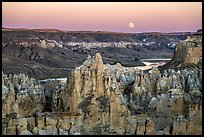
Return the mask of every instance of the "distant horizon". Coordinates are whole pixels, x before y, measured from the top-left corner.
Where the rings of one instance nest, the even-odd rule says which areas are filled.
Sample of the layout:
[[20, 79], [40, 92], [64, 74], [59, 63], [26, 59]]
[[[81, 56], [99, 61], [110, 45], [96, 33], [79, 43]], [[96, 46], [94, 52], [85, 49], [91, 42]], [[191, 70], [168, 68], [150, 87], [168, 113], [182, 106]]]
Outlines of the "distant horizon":
[[159, 32], [163, 33], [170, 32], [195, 32], [202, 27], [202, 2], [2, 2], [2, 26], [8, 27], [19, 28], [42, 28], [55, 29], [69, 31], [101, 31], [116, 32], [131, 33], [154, 32]]
[[166, 32], [152, 31], [136, 32], [124, 32], [114, 31], [98, 30], [65, 30], [54, 28], [33, 28], [17, 27], [8, 27], [2, 26], [2, 30], [3, 28], [8, 29], [17, 29], [21, 30], [19, 29], [35, 30], [53, 30], [67, 32], [103, 32], [118, 33], [128, 33], [126, 34], [131, 33], [131, 34], [134, 33], [132, 34], [137, 33], [183, 33], [181, 32], [185, 33], [189, 33], [188, 32], [192, 33], [196, 32], [201, 29], [203, 28], [201, 28], [195, 31], [178, 31]]

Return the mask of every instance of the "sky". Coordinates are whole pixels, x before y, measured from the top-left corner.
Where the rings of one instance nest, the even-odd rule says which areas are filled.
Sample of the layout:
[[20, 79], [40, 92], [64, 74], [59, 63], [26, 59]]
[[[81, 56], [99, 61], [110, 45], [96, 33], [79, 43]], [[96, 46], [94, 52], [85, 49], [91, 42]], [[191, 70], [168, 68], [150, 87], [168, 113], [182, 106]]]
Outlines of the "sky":
[[[43, 28], [50, 29], [58, 29], [68, 31], [102, 31], [123, 32], [128, 33], [151, 32], [194, 32], [202, 28], [202, 2], [2, 2], [2, 27], [17, 28], [32, 28], [39, 29]], [[133, 23], [134, 27], [129, 27], [129, 23]]]

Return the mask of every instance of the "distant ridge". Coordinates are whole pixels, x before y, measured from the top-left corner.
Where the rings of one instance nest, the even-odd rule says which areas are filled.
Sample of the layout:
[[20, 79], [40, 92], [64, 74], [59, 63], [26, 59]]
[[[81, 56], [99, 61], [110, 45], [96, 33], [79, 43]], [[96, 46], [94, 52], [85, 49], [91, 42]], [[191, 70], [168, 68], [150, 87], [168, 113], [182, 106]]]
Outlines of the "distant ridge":
[[2, 27], [2, 31], [21, 31], [28, 30], [42, 32], [67, 32], [63, 30], [53, 29], [48, 29], [46, 28], [38, 29], [24, 28], [10, 28]]
[[39, 29], [25, 28], [10, 28], [2, 27], [2, 31], [23, 31], [27, 30], [39, 32], [62, 32], [77, 33], [91, 33], [106, 34], [135, 34], [133, 33], [119, 32], [103, 31], [82, 31], [84, 30], [74, 31], [65, 30], [53, 29], [43, 28]]
[[190, 35], [196, 32], [197, 31], [193, 32], [119, 32], [103, 31], [87, 31], [89, 30], [85, 31], [84, 30], [74, 31], [64, 30], [56, 29], [40, 28], [39, 29], [27, 28], [12, 28], [2, 27], [2, 31], [24, 31], [26, 30], [40, 32], [61, 32], [76, 33], [90, 33], [105, 34], [141, 34], [148, 35], [153, 34], [158, 36], [166, 34], [164, 35], [175, 35], [175, 34], [179, 35], [187, 33]]

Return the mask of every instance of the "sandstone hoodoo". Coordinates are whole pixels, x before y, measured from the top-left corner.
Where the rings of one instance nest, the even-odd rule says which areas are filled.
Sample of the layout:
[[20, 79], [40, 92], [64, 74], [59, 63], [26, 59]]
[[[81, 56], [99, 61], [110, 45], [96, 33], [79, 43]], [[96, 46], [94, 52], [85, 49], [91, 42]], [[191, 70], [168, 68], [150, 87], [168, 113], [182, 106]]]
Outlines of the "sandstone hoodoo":
[[[21, 102], [17, 102], [19, 97], [17, 91], [22, 92], [23, 88], [15, 88], [17, 75], [8, 77], [3, 74], [3, 110], [6, 116], [3, 116], [4, 126], [4, 134], [64, 134], [135, 134], [139, 135], [158, 134], [201, 134], [202, 128], [202, 96], [201, 91], [202, 71], [198, 69], [188, 69], [176, 71], [172, 69], [165, 70], [162, 74], [157, 68], [153, 68], [150, 72], [145, 74], [140, 69], [124, 67], [119, 64], [114, 65], [104, 64], [101, 55], [97, 54], [93, 57], [89, 56], [85, 62], [79, 67], [70, 71], [68, 75], [67, 85], [65, 89], [53, 91], [51, 107], [54, 112], [43, 112], [44, 106], [46, 108], [45, 95], [41, 93], [39, 87], [32, 82], [35, 90], [38, 90], [38, 98], [34, 98], [36, 103], [34, 108], [28, 107], [33, 103], [26, 103], [28, 97], [35, 97], [29, 91], [30, 87], [24, 87], [27, 92], [21, 96]], [[23, 122], [28, 126], [18, 127]], [[27, 76], [20, 75], [24, 80]], [[12, 117], [14, 113], [20, 116]], [[14, 99], [17, 94], [17, 101]], [[25, 103], [21, 103], [23, 100]]]
[[178, 135], [202, 135], [202, 70], [200, 65], [202, 65], [202, 56], [201, 52], [202, 46], [201, 37], [193, 35], [186, 40], [178, 44], [176, 50], [175, 54], [171, 61], [165, 67], [162, 71], [155, 67], [147, 72], [145, 72], [135, 67], [125, 67], [118, 63], [114, 65], [105, 64], [101, 55], [97, 53], [93, 56], [88, 56], [82, 65], [68, 71], [66, 85], [55, 83], [49, 81], [44, 85], [39, 84], [36, 80], [23, 74], [5, 75], [2, 71], [2, 126], [3, 134], [10, 135], [17, 134], [21, 135], [25, 134], [44, 135], [98, 135], [102, 134], [121, 135]]
[[[124, 67], [119, 64], [112, 66], [108, 64], [103, 64], [100, 54], [96, 54], [94, 58], [88, 57], [87, 59], [82, 65], [69, 73], [68, 78], [68, 83], [67, 92], [69, 92], [67, 97], [70, 102], [63, 105], [67, 105], [67, 111], [73, 112], [78, 111], [81, 115], [83, 123], [87, 128], [85, 130], [87, 134], [112, 134], [112, 130], [116, 134], [158, 134], [161, 132], [164, 134], [169, 134], [170, 126], [177, 126], [177, 124], [184, 125], [189, 124], [192, 115], [190, 111], [195, 104], [198, 108], [197, 113], [198, 119], [202, 119], [201, 114], [201, 108], [200, 108], [202, 97], [201, 91], [202, 87], [201, 83], [202, 79], [202, 69], [194, 69], [188, 70], [188, 69], [176, 71], [173, 69], [164, 70], [166, 71], [162, 74], [157, 68], [153, 68], [148, 74], [145, 74], [140, 70], [133, 68]], [[190, 129], [184, 131], [182, 129], [178, 131], [172, 131], [171, 134], [183, 134], [187, 132], [186, 134], [195, 134]], [[148, 131], [137, 131], [140, 124]], [[182, 121], [187, 121], [182, 123], [177, 122], [179, 117], [182, 117]], [[148, 120], [150, 129], [145, 124]], [[147, 119], [143, 121], [137, 120], [141, 118]], [[196, 131], [201, 129], [202, 125], [196, 126], [200, 127]], [[95, 132], [94, 128], [101, 129]], [[110, 126], [109, 130], [104, 128]]]

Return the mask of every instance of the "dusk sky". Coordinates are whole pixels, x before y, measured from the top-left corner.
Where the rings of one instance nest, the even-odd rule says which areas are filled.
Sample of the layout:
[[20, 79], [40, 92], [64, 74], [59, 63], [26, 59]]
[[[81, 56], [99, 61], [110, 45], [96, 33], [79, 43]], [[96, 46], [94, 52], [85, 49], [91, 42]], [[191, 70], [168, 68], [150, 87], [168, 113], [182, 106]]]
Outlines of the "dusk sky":
[[[202, 2], [134, 2], [3, 2], [2, 7], [2, 27], [21, 28], [42, 28], [55, 29], [75, 31], [103, 31], [126, 32], [174, 32], [189, 31], [194, 32], [201, 28], [202, 28]], [[132, 22], [135, 26], [131, 28], [127, 25]]]

